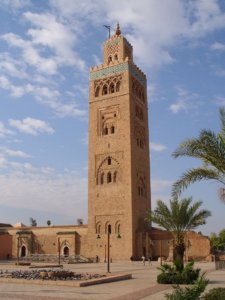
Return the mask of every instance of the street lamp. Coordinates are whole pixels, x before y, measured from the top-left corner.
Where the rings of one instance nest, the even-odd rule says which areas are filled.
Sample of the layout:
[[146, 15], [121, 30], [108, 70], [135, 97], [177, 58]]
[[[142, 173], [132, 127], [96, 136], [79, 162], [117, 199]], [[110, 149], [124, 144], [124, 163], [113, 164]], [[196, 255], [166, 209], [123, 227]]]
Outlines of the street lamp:
[[107, 236], [107, 250], [108, 248], [107, 255], [107, 272], [110, 273], [110, 241], [111, 229], [111, 225], [108, 225]]
[[58, 264], [60, 267], [60, 239], [58, 236]]

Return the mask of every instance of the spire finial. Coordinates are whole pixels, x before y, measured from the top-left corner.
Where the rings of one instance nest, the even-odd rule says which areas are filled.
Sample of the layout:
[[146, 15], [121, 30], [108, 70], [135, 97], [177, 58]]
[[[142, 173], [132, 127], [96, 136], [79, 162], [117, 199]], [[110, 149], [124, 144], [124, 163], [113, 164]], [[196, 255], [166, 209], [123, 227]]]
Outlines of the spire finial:
[[120, 26], [118, 22], [117, 25], [115, 32], [115, 35], [120, 35], [121, 33]]

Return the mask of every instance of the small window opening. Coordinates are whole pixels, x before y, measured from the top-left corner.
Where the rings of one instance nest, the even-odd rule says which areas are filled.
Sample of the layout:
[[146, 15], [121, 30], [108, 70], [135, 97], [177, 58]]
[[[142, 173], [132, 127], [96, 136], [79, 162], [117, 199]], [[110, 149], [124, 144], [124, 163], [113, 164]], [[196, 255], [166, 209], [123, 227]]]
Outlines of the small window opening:
[[108, 172], [107, 177], [107, 183], [111, 183], [112, 181], [112, 177], [111, 172]]
[[115, 132], [115, 127], [113, 126], [111, 126], [111, 134], [114, 134]]
[[102, 91], [102, 95], [107, 95], [108, 94], [108, 90], [107, 85], [104, 85]]

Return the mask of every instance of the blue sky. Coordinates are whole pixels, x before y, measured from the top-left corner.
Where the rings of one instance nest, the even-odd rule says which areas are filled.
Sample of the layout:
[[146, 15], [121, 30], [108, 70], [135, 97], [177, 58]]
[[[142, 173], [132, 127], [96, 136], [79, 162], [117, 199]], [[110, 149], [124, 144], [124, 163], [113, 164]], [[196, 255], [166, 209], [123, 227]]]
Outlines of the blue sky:
[[[150, 133], [152, 202], [153, 209], [158, 198], [168, 202], [172, 184], [187, 168], [201, 164], [193, 159], [173, 159], [171, 154], [183, 139], [197, 136], [202, 128], [210, 128], [217, 132], [219, 128], [219, 119], [218, 108], [225, 105], [225, 1], [207, 0], [192, 1], [172, 0], [143, 0], [103, 1], [51, 0], [47, 1], [15, 0], [0, 0], [0, 192], [0, 221], [14, 224], [19, 221], [29, 225], [29, 217], [36, 219], [39, 225], [45, 225], [49, 218], [53, 224], [75, 224], [78, 217], [87, 220], [87, 163], [89, 68], [102, 62], [102, 45], [108, 34], [103, 25], [110, 24], [113, 29], [118, 21], [121, 26], [122, 32], [133, 45], [135, 62], [146, 73], [148, 80], [149, 120]], [[218, 198], [218, 183], [197, 183], [186, 190], [181, 196], [193, 196], [193, 200], [202, 200], [204, 208], [211, 210], [212, 214], [206, 225], [199, 228], [205, 234], [225, 228], [225, 206]]]

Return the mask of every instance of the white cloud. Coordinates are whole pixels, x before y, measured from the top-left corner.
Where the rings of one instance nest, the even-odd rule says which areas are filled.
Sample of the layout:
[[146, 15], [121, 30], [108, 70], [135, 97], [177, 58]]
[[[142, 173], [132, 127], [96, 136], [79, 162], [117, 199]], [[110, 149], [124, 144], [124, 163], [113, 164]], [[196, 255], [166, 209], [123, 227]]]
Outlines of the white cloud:
[[150, 142], [150, 149], [153, 151], [160, 152], [165, 150], [168, 148], [164, 145], [152, 142]]
[[31, 6], [31, 1], [29, 0], [15, 0], [11, 1], [7, 0], [1, 0], [0, 3], [0, 7], [11, 8], [13, 10], [17, 10], [23, 8], [27, 6]]
[[87, 113], [86, 110], [80, 109], [77, 105], [75, 101], [69, 102], [70, 103], [61, 102], [60, 98], [61, 96], [59, 91], [45, 86], [41, 86], [33, 85], [29, 83], [21, 86], [15, 85], [5, 76], [0, 76], [0, 88], [10, 91], [10, 95], [13, 97], [21, 97], [27, 94], [31, 94], [38, 102], [44, 105], [53, 109], [56, 114], [61, 117], [69, 116], [76, 117], [85, 117]]
[[47, 173], [47, 168], [43, 169], [38, 169], [28, 164], [24, 164], [24, 165], [17, 163], [13, 172], [5, 175], [0, 175], [0, 181], [1, 191], [0, 204], [10, 206], [14, 208], [20, 207], [19, 208], [47, 211], [55, 213], [62, 213], [62, 204], [64, 214], [75, 218], [81, 216], [87, 215], [87, 180], [75, 172], [71, 171], [70, 172], [58, 173], [54, 170], [49, 169]]
[[211, 45], [211, 49], [214, 50], [225, 51], [225, 44], [224, 44], [217, 42]]
[[218, 105], [221, 106], [225, 106], [225, 97], [219, 96], [218, 96], [212, 101], [214, 102]]
[[4, 147], [0, 147], [0, 155], [3, 155], [11, 157], [26, 158], [32, 157], [30, 155], [20, 150], [15, 150]]
[[0, 155], [0, 168], [4, 168], [6, 164], [6, 160], [4, 156]]
[[176, 87], [177, 94], [177, 98], [176, 101], [169, 106], [170, 111], [175, 114], [181, 111], [186, 111], [186, 112], [192, 109], [195, 109], [199, 104], [199, 102], [197, 101], [199, 97], [198, 94], [194, 93], [192, 93], [188, 91], [182, 87], [178, 86], [179, 87]]
[[0, 68], [1, 72], [10, 75], [8, 76], [16, 77], [22, 79], [27, 78], [27, 75], [25, 71], [25, 67], [24, 63], [13, 58], [8, 54], [10, 53], [0, 53]]
[[28, 117], [22, 120], [18, 120], [10, 119], [9, 122], [10, 125], [16, 128], [21, 132], [33, 135], [37, 135], [41, 133], [45, 133], [52, 134], [54, 133], [54, 129], [47, 124], [46, 122], [41, 120]]
[[9, 45], [21, 49], [23, 61], [27, 64], [36, 68], [36, 70], [42, 73], [53, 75], [57, 73], [57, 67], [58, 69], [57, 63], [54, 58], [50, 58], [42, 57], [39, 53], [38, 48], [35, 48], [31, 41], [27, 40], [24, 40], [19, 36], [15, 34], [11, 33], [7, 33], [7, 34], [2, 35], [2, 39], [6, 41]]
[[4, 138], [9, 135], [12, 135], [13, 134], [13, 130], [12, 132], [11, 130], [6, 128], [4, 124], [0, 121], [0, 138]]
[[151, 187], [152, 193], [156, 193], [161, 192], [161, 194], [164, 190], [168, 190], [168, 188], [171, 188], [173, 183], [172, 181], [168, 180], [158, 179], [154, 179], [154, 177], [151, 181]]
[[202, 38], [207, 34], [221, 28], [225, 27], [225, 14], [219, 6], [219, 1], [215, 0], [208, 1], [202, 0], [197, 1], [167, 0], [142, 0], [141, 4], [135, 0], [125, 0], [121, 1], [117, 0], [112, 1], [108, 0], [103, 1], [104, 5], [99, 5], [99, 1], [95, 0], [86, 0], [85, 2], [65, 0], [51, 0], [50, 3], [53, 8], [57, 10], [58, 14], [71, 21], [75, 20], [80, 22], [82, 30], [85, 25], [84, 21], [88, 20], [87, 26], [91, 27], [89, 22], [93, 22], [97, 26], [101, 26], [105, 23], [114, 24], [119, 21], [123, 32], [128, 31], [127, 37], [133, 45], [135, 49], [135, 55], [138, 61], [148, 66], [162, 65], [174, 62], [175, 59], [169, 51], [177, 44], [188, 41], [192, 42], [196, 39]]

